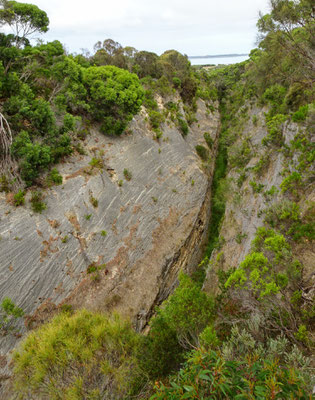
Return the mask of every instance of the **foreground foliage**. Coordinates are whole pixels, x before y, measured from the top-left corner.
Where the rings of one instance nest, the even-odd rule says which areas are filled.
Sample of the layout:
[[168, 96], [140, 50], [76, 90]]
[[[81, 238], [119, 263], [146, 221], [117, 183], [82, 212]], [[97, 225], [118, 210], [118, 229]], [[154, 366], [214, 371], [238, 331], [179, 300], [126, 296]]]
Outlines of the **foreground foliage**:
[[169, 384], [165, 384], [161, 383], [156, 385], [156, 394], [151, 399], [171, 400], [188, 399], [202, 399], [206, 400], [215, 399], [236, 399], [240, 400], [251, 399], [256, 399], [260, 400], [269, 399], [308, 399], [303, 380], [294, 369], [281, 365], [277, 359], [262, 360], [261, 354], [249, 353], [237, 360], [226, 360], [223, 355], [212, 350], [208, 351], [202, 348], [193, 352], [177, 376], [173, 378]]
[[139, 339], [129, 324], [117, 316], [109, 318], [103, 315], [82, 310], [73, 315], [67, 312], [60, 314], [50, 322], [29, 335], [20, 348], [14, 355], [14, 362], [15, 390], [19, 399], [47, 399], [78, 399], [108, 399], [127, 399], [134, 391], [140, 374], [135, 359], [135, 353]]

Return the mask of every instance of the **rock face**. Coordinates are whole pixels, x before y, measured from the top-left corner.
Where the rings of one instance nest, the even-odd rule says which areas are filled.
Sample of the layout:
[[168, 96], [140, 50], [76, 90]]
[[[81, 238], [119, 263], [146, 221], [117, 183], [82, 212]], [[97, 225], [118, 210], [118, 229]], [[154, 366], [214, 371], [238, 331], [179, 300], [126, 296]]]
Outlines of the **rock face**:
[[[50, 315], [63, 304], [98, 310], [115, 310], [132, 318], [138, 330], [144, 327], [156, 304], [164, 300], [176, 283], [179, 268], [191, 269], [200, 261], [202, 245], [206, 237], [210, 196], [210, 178], [195, 150], [196, 144], [205, 144], [203, 135], [207, 130], [215, 140], [220, 117], [216, 111], [210, 115], [203, 101], [198, 101], [197, 121], [185, 138], [171, 122], [163, 124], [163, 137], [155, 141], [147, 123], [145, 110], [135, 117], [129, 129], [130, 133], [118, 138], [105, 137], [93, 129], [85, 144], [86, 155], [74, 155], [58, 168], [63, 177], [63, 184], [45, 191], [46, 210], [41, 214], [36, 214], [32, 211], [27, 197], [26, 206], [16, 208], [9, 204], [4, 194], [0, 194], [0, 301], [5, 295], [9, 297], [27, 313], [26, 326], [19, 326], [24, 335], [29, 327], [35, 326]], [[12, 335], [0, 337], [0, 365], [3, 379], [9, 372], [7, 361], [19, 339]], [[124, 168], [133, 175], [129, 181], [125, 179]], [[89, 163], [94, 156], [93, 168]]]
[[[231, 168], [227, 174], [228, 190], [225, 213], [220, 230], [221, 244], [220, 248], [213, 251], [204, 285], [205, 290], [214, 294], [218, 293], [218, 279], [217, 274], [218, 268], [226, 271], [232, 267], [237, 268], [249, 252], [258, 227], [264, 225], [265, 210], [272, 207], [276, 203], [286, 200], [289, 196], [281, 193], [280, 185], [284, 178], [283, 173], [284, 168], [292, 169], [292, 162], [276, 147], [267, 148], [261, 144], [262, 140], [268, 133], [265, 124], [264, 112], [268, 111], [254, 106], [249, 112], [249, 116], [244, 124], [235, 144], [233, 145], [234, 149], [241, 146], [244, 140], [249, 140], [251, 151], [248, 162], [243, 167], [245, 174], [243, 182], [238, 185], [239, 173], [239, 167]], [[304, 267], [304, 279], [314, 286], [314, 263], [315, 253], [311, 243], [302, 246], [295, 244], [293, 250], [296, 258], [300, 260]], [[282, 132], [284, 143], [288, 146], [302, 127], [292, 123], [284, 123]], [[308, 205], [314, 204], [315, 196], [312, 184], [308, 185], [299, 203], [302, 213]], [[264, 157], [264, 164], [259, 174], [252, 168]], [[250, 182], [262, 185], [261, 190], [255, 191]], [[253, 120], [259, 121], [254, 125]]]

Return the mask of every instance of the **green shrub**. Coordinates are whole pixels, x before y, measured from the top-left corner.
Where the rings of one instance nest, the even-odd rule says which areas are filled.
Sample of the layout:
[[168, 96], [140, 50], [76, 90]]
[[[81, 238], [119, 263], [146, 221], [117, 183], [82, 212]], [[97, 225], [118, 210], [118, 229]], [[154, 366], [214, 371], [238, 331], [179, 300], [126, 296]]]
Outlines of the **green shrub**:
[[212, 149], [214, 142], [214, 140], [213, 140], [208, 132], [205, 132], [204, 134], [204, 138], [210, 150]]
[[123, 171], [124, 176], [127, 181], [130, 181], [132, 178], [132, 174], [129, 170], [125, 168]]
[[299, 188], [300, 189], [301, 188], [301, 184], [302, 180], [301, 174], [295, 171], [294, 170], [289, 176], [284, 179], [280, 185], [280, 186], [282, 193], [290, 192], [294, 194], [296, 194]]
[[252, 156], [252, 150], [250, 146], [250, 141], [249, 139], [245, 139], [241, 142], [240, 146], [239, 144], [235, 145], [230, 149], [229, 154], [229, 162], [232, 168], [237, 167], [241, 168], [245, 166], [250, 160]]
[[68, 235], [66, 235], [62, 238], [61, 239], [62, 244], [63, 243], [67, 243], [69, 239]]
[[266, 359], [262, 357], [253, 350], [231, 361], [225, 359], [221, 353], [201, 348], [192, 352], [187, 361], [177, 375], [172, 377], [169, 383], [158, 382], [155, 387], [155, 393], [149, 400], [209, 399], [245, 399], [249, 398], [262, 399], [272, 399], [279, 394], [279, 399], [291, 398], [298, 399], [306, 399], [308, 391], [303, 379], [296, 369], [287, 367], [285, 363], [280, 365], [275, 356], [272, 358]]
[[101, 123], [101, 128], [102, 132], [111, 135], [120, 135], [124, 130], [133, 117], [140, 109], [144, 95], [144, 91], [137, 76], [114, 66], [105, 66], [97, 67], [93, 66], [83, 70], [83, 82], [86, 89], [90, 113], [93, 119]]
[[9, 298], [5, 297], [2, 301], [0, 305], [0, 335], [9, 333], [10, 331], [14, 331], [17, 320], [23, 317], [24, 313], [24, 312], [21, 308], [16, 306], [14, 302]]
[[230, 275], [225, 284], [225, 288], [234, 287], [246, 288], [261, 300], [265, 297], [277, 294], [280, 290], [288, 284], [288, 271], [286, 268], [290, 259], [290, 247], [283, 235], [277, 233], [273, 230], [262, 227], [257, 229], [256, 236], [252, 243], [253, 251], [245, 257], [244, 261], [241, 262], [239, 267]]
[[264, 187], [264, 185], [260, 183], [258, 183], [254, 181], [250, 181], [249, 183], [252, 188], [254, 193], [261, 193]]
[[63, 179], [58, 170], [56, 169], [58, 168], [53, 168], [47, 176], [46, 180], [49, 186], [50, 185], [54, 185], [52, 184], [60, 185], [63, 183]]
[[281, 146], [283, 142], [282, 131], [282, 127], [287, 118], [287, 116], [282, 114], [277, 114], [267, 120], [267, 124], [268, 135], [262, 140], [262, 144], [266, 146], [272, 144], [277, 146]]
[[172, 80], [173, 84], [175, 88], [180, 88], [181, 86], [181, 81], [178, 77], [174, 77]]
[[209, 151], [202, 145], [198, 145], [196, 146], [195, 147], [196, 151], [200, 158], [204, 161], [208, 161], [209, 157]]
[[46, 169], [53, 160], [53, 157], [51, 149], [49, 146], [38, 143], [32, 143], [28, 133], [25, 131], [21, 131], [19, 135], [15, 138], [13, 143], [11, 149], [13, 156], [19, 160], [19, 164], [22, 177], [28, 186], [32, 184], [39, 175], [41, 171]]
[[266, 89], [262, 97], [264, 101], [265, 101], [271, 105], [271, 110], [273, 115], [282, 111], [282, 104], [283, 104], [286, 93], [286, 88], [278, 84], [276, 84]]
[[187, 122], [184, 119], [182, 115], [183, 114], [177, 113], [177, 122], [180, 130], [183, 136], [186, 136], [188, 134], [189, 130]]
[[266, 171], [270, 161], [270, 154], [267, 152], [262, 156], [252, 169], [255, 174], [255, 175], [259, 176], [265, 171]]
[[139, 339], [128, 322], [124, 321], [116, 315], [110, 318], [104, 315], [82, 310], [73, 314], [69, 313], [62, 313], [26, 337], [14, 354], [14, 391], [18, 394], [20, 399], [28, 399], [30, 395], [37, 399], [55, 398], [66, 399], [99, 399], [104, 398], [129, 399], [133, 395], [138, 382], [142, 379], [135, 355]]
[[93, 168], [97, 168], [102, 169], [104, 165], [103, 160], [100, 158], [93, 157], [89, 163], [89, 165]]
[[198, 343], [198, 335], [214, 320], [214, 300], [200, 289], [200, 288], [193, 280], [181, 272], [179, 278], [179, 285], [171, 296], [163, 304], [158, 310], [156, 316], [150, 321], [150, 330], [148, 336], [143, 339], [143, 344], [139, 352], [139, 359], [143, 369], [148, 373], [152, 380], [165, 376], [179, 366], [185, 351]]
[[161, 309], [160, 308], [150, 322], [150, 330], [147, 336], [143, 336], [141, 339], [141, 344], [138, 348], [138, 352], [137, 357], [142, 370], [144, 370], [151, 380], [159, 379], [178, 369], [181, 363], [184, 359], [182, 346], [179, 344], [176, 331], [168, 325]]
[[31, 207], [34, 212], [40, 213], [46, 209], [47, 207], [47, 205], [41, 200], [43, 200], [43, 196], [41, 192], [39, 191], [33, 191], [32, 194], [30, 202], [31, 202]]
[[306, 118], [308, 114], [308, 105], [304, 105], [299, 107], [298, 111], [295, 112], [292, 116], [292, 121], [296, 122], [305, 121]]
[[13, 198], [13, 202], [16, 207], [20, 206], [25, 204], [25, 192], [20, 189], [14, 196]]
[[143, 105], [148, 109], [151, 110], [158, 110], [158, 105], [154, 97], [154, 93], [151, 88], [147, 90], [145, 90], [144, 95]]
[[152, 110], [150, 110], [149, 113], [150, 123], [152, 128], [159, 128], [161, 123], [163, 123], [165, 119], [163, 115], [158, 111]]
[[199, 333], [213, 320], [214, 312], [214, 302], [212, 298], [205, 293], [185, 274], [181, 273], [179, 276], [179, 285], [172, 296], [165, 302], [163, 313], [170, 327], [176, 331], [179, 339], [184, 343], [196, 343]]

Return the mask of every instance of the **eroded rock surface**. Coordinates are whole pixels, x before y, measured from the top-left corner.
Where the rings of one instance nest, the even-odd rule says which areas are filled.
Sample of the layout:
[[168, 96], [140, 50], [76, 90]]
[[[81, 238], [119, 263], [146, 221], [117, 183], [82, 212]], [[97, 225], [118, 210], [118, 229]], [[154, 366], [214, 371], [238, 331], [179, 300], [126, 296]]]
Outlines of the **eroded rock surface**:
[[[85, 155], [74, 155], [58, 168], [63, 177], [63, 185], [53, 187], [45, 191], [46, 210], [41, 214], [35, 214], [26, 200], [26, 206], [15, 208], [7, 202], [4, 194], [0, 194], [0, 298], [8, 296], [19, 306], [23, 308], [28, 316], [25, 323], [30, 327], [35, 326], [50, 315], [63, 303], [98, 310], [117, 310], [133, 319], [138, 329], [143, 328], [152, 312], [154, 305], [162, 301], [174, 286], [180, 268], [190, 268], [198, 262], [207, 227], [210, 196], [209, 168], [205, 170], [195, 150], [197, 144], [205, 144], [203, 134], [208, 131], [215, 140], [219, 120], [218, 112], [209, 113], [204, 103], [198, 101], [197, 121], [185, 138], [172, 123], [162, 125], [163, 137], [157, 141], [149, 127], [144, 110], [134, 119], [129, 129], [133, 133], [117, 138], [105, 137], [94, 129], [83, 147], [89, 152]], [[11, 351], [19, 339], [12, 334], [0, 338], [0, 366], [3, 376], [9, 372], [7, 362]], [[89, 166], [92, 157], [103, 162], [104, 168]], [[97, 273], [88, 274], [87, 269], [93, 264], [101, 267]], [[124, 176], [124, 168], [131, 172], [132, 178], [128, 182]], [[26, 326], [19, 326], [23, 335], [27, 332]], [[93, 206], [93, 197], [98, 203], [97, 207]]]
[[[267, 136], [268, 132], [266, 127], [264, 113], [268, 110], [254, 106], [249, 112], [248, 117], [242, 128], [234, 147], [241, 146], [243, 141], [249, 139], [251, 153], [249, 160], [243, 168], [245, 173], [243, 181], [239, 184], [240, 168], [230, 168], [226, 178], [228, 190], [225, 212], [220, 231], [220, 245], [212, 254], [204, 285], [204, 289], [208, 292], [217, 294], [219, 290], [217, 271], [221, 269], [226, 271], [233, 267], [237, 268], [251, 250], [251, 244], [255, 236], [257, 228], [264, 225], [265, 212], [268, 208], [272, 208], [275, 204], [289, 199], [289, 195], [281, 193], [280, 185], [284, 178], [284, 168], [291, 169], [286, 156], [275, 146], [267, 148], [262, 145], [262, 139]], [[315, 279], [314, 268], [315, 254], [313, 244], [305, 242], [304, 244], [294, 244], [292, 249], [295, 256], [304, 265], [304, 278], [313, 288]], [[284, 124], [282, 132], [284, 143], [288, 146], [295, 136], [302, 128], [296, 124], [288, 121]], [[305, 189], [303, 196], [299, 203], [302, 213], [312, 204], [314, 205], [315, 195], [313, 185], [309, 184]], [[265, 156], [264, 164], [259, 173], [255, 173], [254, 167]], [[254, 191], [251, 183], [262, 185], [259, 191]], [[259, 123], [253, 124], [253, 115]]]

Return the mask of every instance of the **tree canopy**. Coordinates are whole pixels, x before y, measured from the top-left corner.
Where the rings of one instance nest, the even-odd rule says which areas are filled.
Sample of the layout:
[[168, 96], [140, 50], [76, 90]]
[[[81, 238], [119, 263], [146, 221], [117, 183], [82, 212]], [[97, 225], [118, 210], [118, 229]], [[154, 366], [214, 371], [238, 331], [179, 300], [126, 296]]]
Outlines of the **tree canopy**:
[[44, 33], [48, 31], [49, 19], [45, 11], [39, 9], [36, 5], [25, 3], [21, 3], [16, 1], [12, 1], [2, 0], [1, 3], [2, 8], [0, 10], [0, 25], [9, 25], [13, 30], [16, 37], [17, 43], [22, 39], [26, 38], [37, 32], [40, 33]]

